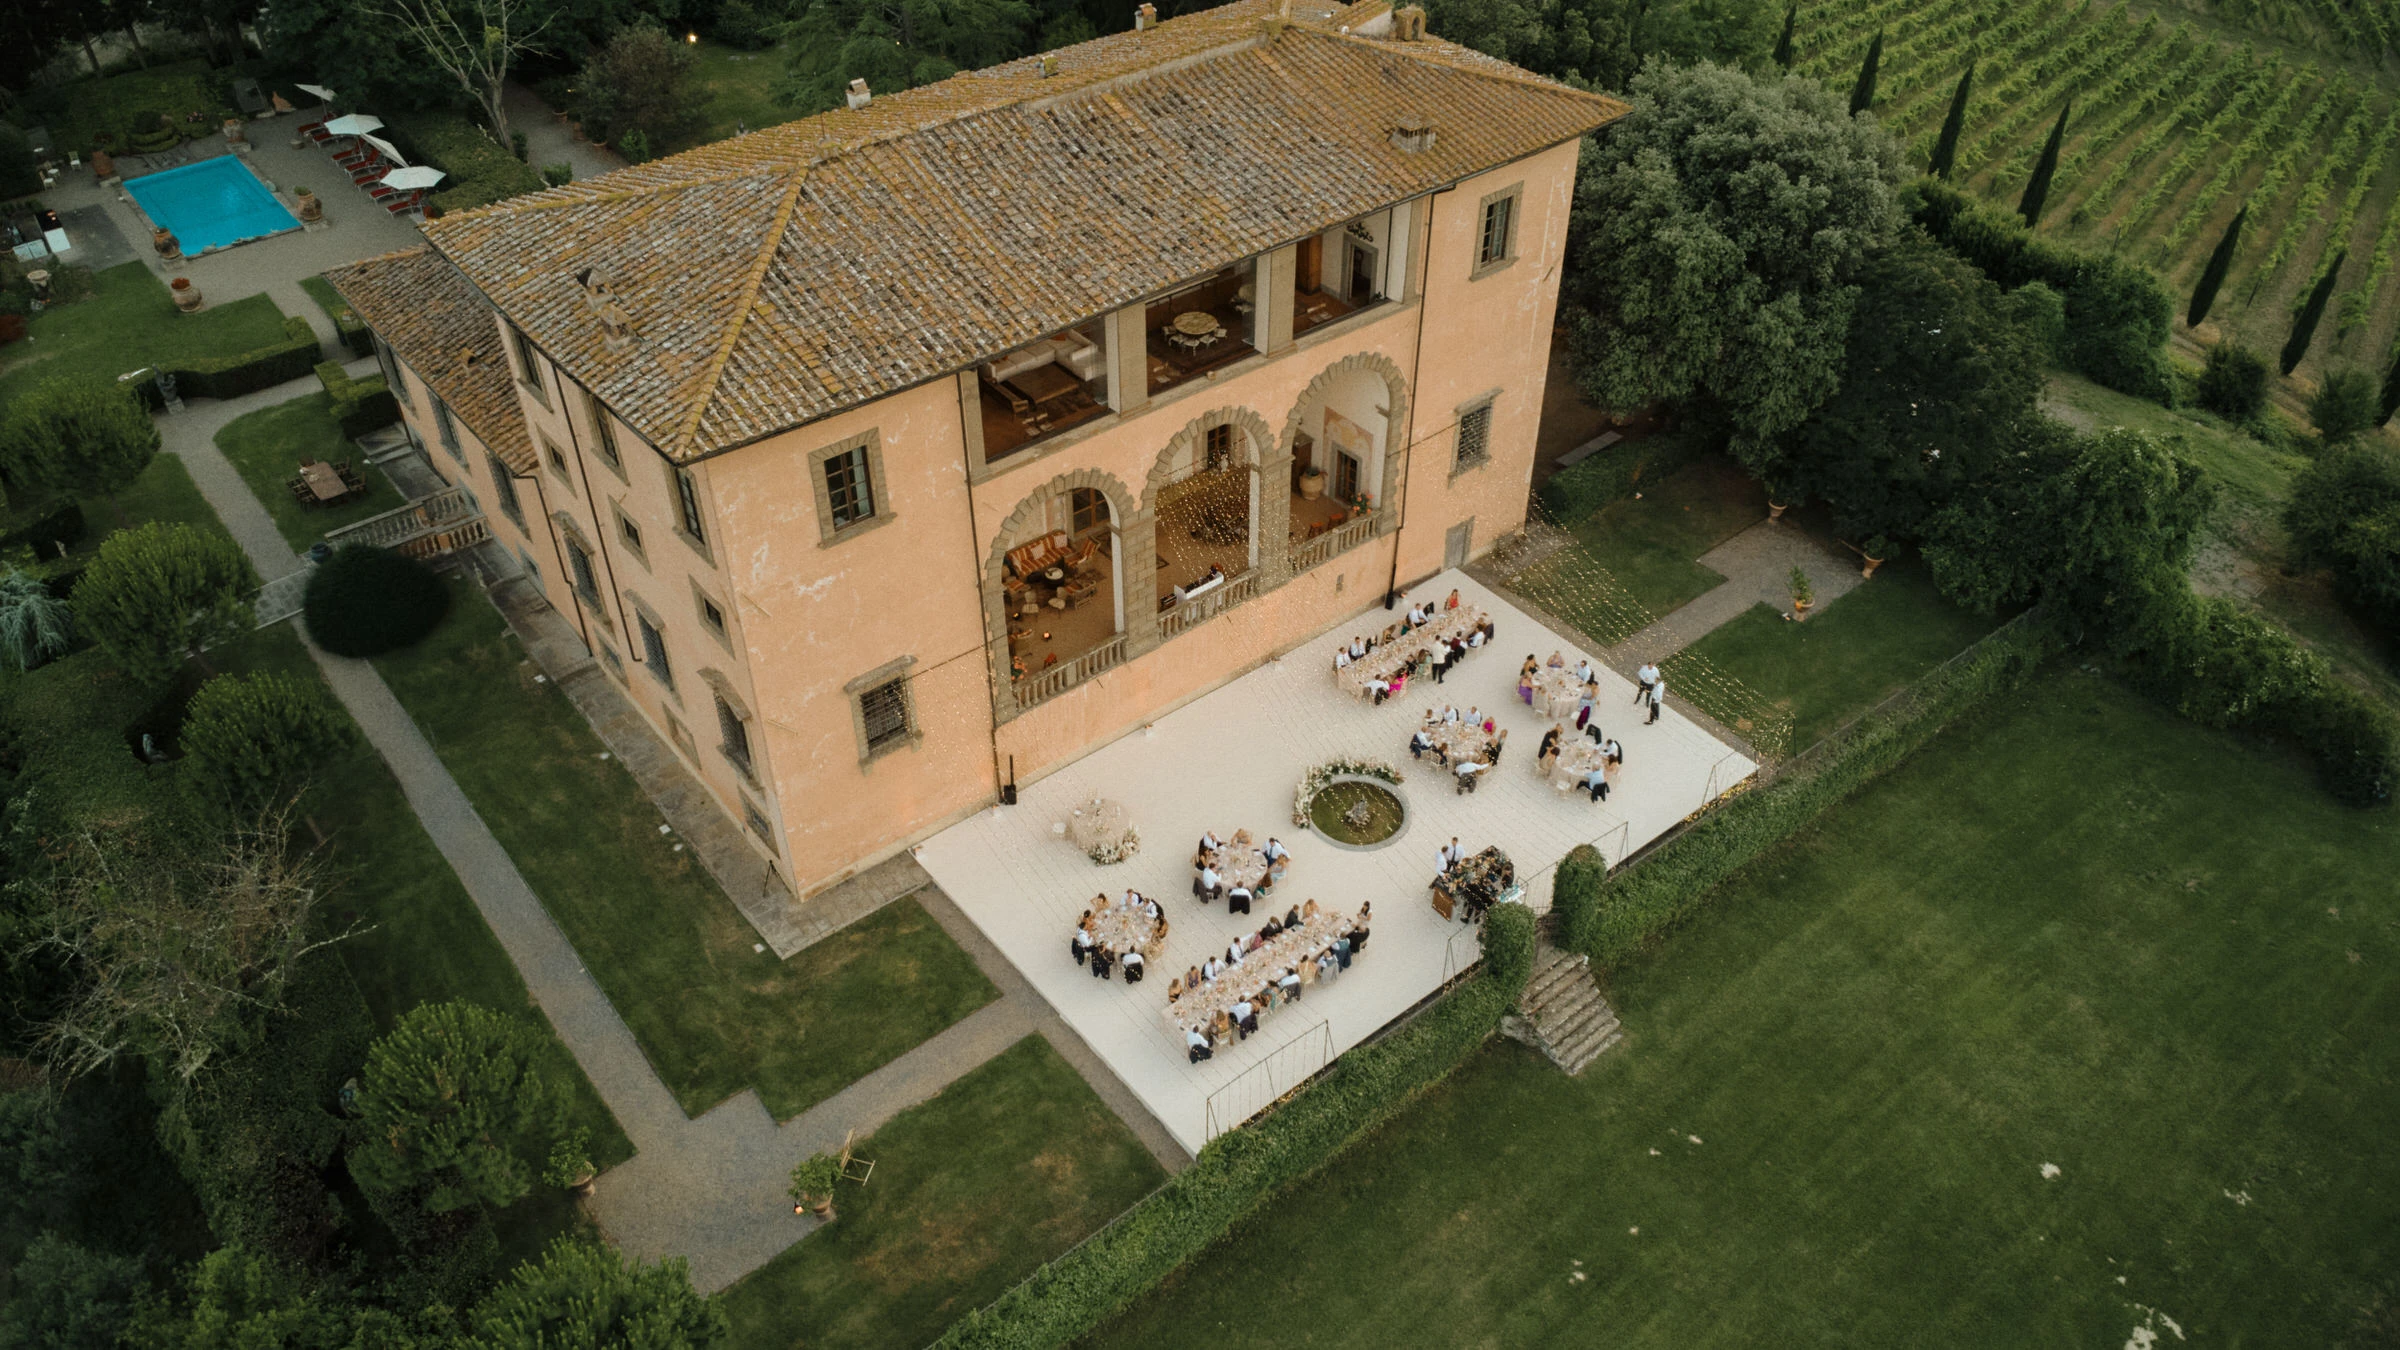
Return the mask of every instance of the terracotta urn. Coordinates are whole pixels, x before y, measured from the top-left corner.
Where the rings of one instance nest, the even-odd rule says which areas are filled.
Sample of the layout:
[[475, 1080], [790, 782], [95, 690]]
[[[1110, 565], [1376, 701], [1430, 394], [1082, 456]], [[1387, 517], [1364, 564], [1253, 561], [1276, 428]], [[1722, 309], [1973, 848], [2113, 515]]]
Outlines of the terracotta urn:
[[1862, 553], [1862, 578], [1871, 578], [1878, 567], [1882, 565], [1885, 559]]
[[1319, 499], [1323, 492], [1327, 476], [1321, 469], [1311, 468], [1301, 474], [1299, 480], [1299, 491], [1304, 500], [1314, 501]]
[[240, 118], [226, 118], [221, 125], [225, 139], [232, 144], [244, 144], [245, 138], [243, 124]]
[[297, 216], [303, 223], [310, 223], [321, 219], [323, 215], [323, 203], [308, 187], [299, 187], [294, 190], [298, 207]]
[[113, 158], [106, 150], [94, 150], [91, 160], [91, 164], [98, 182], [104, 182], [116, 176]]
[[171, 232], [163, 228], [156, 228], [153, 241], [155, 251], [164, 259], [175, 259], [181, 257], [179, 242]]
[[1768, 504], [1770, 522], [1779, 521], [1781, 517], [1788, 508], [1787, 504], [1779, 503], [1770, 500]]
[[1804, 620], [1812, 605], [1812, 600], [1794, 598], [1793, 604], [1793, 615], [1796, 620]]
[[170, 290], [177, 308], [184, 313], [196, 312], [201, 308], [203, 301], [202, 292], [185, 276], [177, 276], [170, 283]]

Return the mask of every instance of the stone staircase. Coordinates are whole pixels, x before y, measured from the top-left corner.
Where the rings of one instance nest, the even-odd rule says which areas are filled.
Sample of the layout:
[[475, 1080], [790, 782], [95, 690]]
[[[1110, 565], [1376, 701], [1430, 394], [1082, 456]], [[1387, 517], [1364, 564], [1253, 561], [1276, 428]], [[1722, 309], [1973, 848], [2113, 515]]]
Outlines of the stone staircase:
[[1538, 1049], [1571, 1076], [1576, 1075], [1624, 1036], [1618, 1017], [1602, 995], [1588, 967], [1588, 957], [1558, 949], [1545, 941], [1538, 947], [1535, 968], [1518, 1002], [1517, 1012], [1503, 1020], [1503, 1033]]

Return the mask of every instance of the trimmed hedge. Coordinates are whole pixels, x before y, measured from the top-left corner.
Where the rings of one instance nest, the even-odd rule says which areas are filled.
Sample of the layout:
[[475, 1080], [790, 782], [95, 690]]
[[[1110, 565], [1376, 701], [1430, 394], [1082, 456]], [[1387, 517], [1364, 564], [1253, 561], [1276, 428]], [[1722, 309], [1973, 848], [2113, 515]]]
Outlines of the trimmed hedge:
[[1688, 433], [1662, 433], [1613, 445], [1552, 476], [1538, 491], [1539, 500], [1556, 524], [1571, 525], [1616, 500], [1630, 495], [1642, 481], [1655, 482], [1701, 456]]
[[450, 589], [429, 568], [396, 552], [359, 543], [341, 546], [310, 576], [303, 595], [303, 617], [309, 637], [325, 650], [338, 655], [365, 659], [415, 644], [438, 626], [450, 606]]
[[397, 403], [381, 374], [361, 380], [350, 377], [339, 363], [328, 361], [314, 366], [315, 374], [332, 399], [331, 412], [346, 437], [355, 440], [369, 432], [390, 425], [399, 419]]
[[0, 551], [24, 547], [31, 548], [37, 558], [45, 561], [55, 559], [86, 535], [87, 524], [81, 505], [70, 500], [0, 537]]
[[[307, 376], [320, 361], [321, 351], [314, 329], [304, 317], [287, 316], [284, 321], [285, 341], [234, 356], [197, 359], [164, 369], [175, 378], [179, 397], [233, 398]], [[164, 403], [152, 379], [132, 381], [144, 404], [155, 411]]]
[[1901, 711], [1860, 724], [1810, 769], [1788, 772], [1766, 786], [1735, 797], [1640, 861], [1608, 874], [1588, 848], [1571, 852], [1554, 877], [1553, 910], [1562, 946], [1585, 953], [1602, 966], [1617, 962], [1699, 910], [1728, 877], [1902, 761], [1963, 714], [1993, 697], [2020, 686], [2040, 663], [2064, 645], [2055, 628], [2037, 618], [1994, 633], [1971, 656], [1924, 679]]
[[1533, 960], [1534, 917], [1521, 906], [1497, 906], [1485, 920], [1486, 965], [1417, 1019], [1376, 1042], [1353, 1049], [1313, 1084], [1258, 1119], [1209, 1143], [1191, 1166], [1090, 1239], [1047, 1265], [990, 1305], [959, 1321], [935, 1344], [955, 1348], [1056, 1346], [1086, 1335], [1262, 1207], [1277, 1193], [1314, 1172], [1455, 1069], [1490, 1035], [1521, 992]]
[[519, 160], [468, 117], [443, 109], [419, 112], [386, 114], [394, 140], [413, 162], [429, 163], [449, 174], [452, 182], [427, 200], [444, 212], [473, 208], [545, 187], [537, 170]]
[[2009, 291], [2038, 280], [2066, 298], [2065, 359], [2070, 366], [2111, 389], [2164, 403], [2172, 396], [2164, 352], [2172, 323], [2173, 301], [2161, 280], [2146, 268], [2116, 256], [2074, 250], [2033, 234], [2017, 217], [1988, 209], [1946, 183], [1926, 178], [1913, 185], [1903, 199], [1913, 217], [1933, 237]]

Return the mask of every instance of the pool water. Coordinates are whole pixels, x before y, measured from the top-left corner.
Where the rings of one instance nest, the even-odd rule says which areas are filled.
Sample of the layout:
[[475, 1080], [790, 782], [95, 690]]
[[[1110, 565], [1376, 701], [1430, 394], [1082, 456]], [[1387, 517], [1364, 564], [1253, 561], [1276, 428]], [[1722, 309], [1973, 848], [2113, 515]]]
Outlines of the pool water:
[[173, 232], [185, 254], [196, 255], [209, 248], [226, 246], [299, 228], [299, 222], [237, 155], [228, 155], [126, 180], [125, 187], [157, 226]]

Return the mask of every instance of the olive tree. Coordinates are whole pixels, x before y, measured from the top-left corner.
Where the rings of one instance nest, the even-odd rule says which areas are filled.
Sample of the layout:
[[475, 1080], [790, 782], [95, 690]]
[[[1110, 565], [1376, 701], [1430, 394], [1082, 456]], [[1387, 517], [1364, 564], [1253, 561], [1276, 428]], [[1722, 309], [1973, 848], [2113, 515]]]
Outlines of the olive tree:
[[214, 642], [228, 640], [250, 629], [256, 620], [246, 595], [257, 586], [256, 574], [236, 543], [225, 534], [180, 523], [152, 522], [108, 537], [73, 594], [75, 621], [134, 679], [150, 685], [165, 685], [182, 661]]
[[350, 1153], [350, 1169], [364, 1187], [389, 1194], [422, 1192], [427, 1210], [446, 1213], [476, 1205], [503, 1207], [523, 1197], [543, 1174], [549, 1152], [563, 1130], [565, 1096], [539, 1064], [540, 1045], [524, 1022], [472, 1003], [457, 1000], [416, 1006], [370, 1048], [360, 1080], [361, 1143]]

